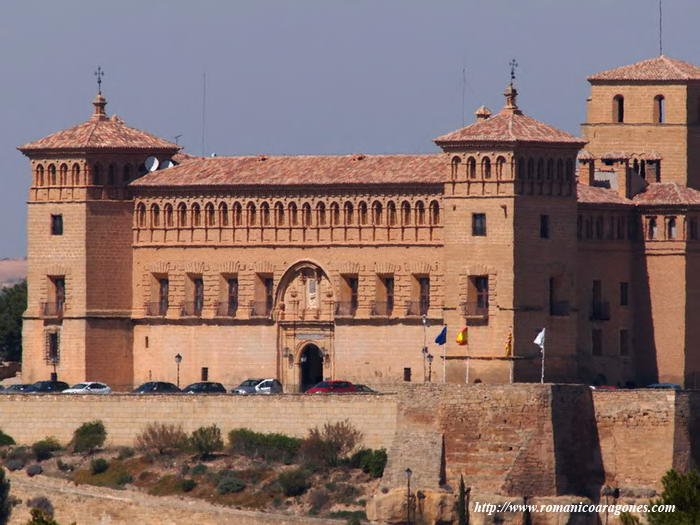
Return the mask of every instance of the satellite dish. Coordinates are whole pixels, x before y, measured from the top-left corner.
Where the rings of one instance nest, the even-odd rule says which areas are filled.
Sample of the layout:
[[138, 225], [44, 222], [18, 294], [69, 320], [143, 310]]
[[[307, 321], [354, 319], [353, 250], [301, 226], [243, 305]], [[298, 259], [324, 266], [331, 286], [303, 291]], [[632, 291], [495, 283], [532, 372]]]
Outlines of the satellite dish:
[[168, 159], [166, 159], [160, 163], [160, 168], [158, 168], [162, 170], [167, 169], [172, 167], [175, 165], [172, 160]]
[[159, 166], [159, 162], [157, 158], [153, 156], [149, 156], [145, 161], [145, 165], [146, 169], [150, 172], [152, 172], [157, 170]]

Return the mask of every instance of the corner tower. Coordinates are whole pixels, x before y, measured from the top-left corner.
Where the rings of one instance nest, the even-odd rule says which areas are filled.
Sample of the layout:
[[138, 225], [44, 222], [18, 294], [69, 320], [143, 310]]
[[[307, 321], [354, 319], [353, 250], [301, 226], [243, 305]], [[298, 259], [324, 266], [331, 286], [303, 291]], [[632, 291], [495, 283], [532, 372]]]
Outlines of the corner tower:
[[30, 159], [32, 178], [28, 201], [28, 306], [24, 316], [23, 335], [23, 379], [28, 382], [46, 379], [54, 372], [61, 380], [69, 382], [92, 380], [106, 381], [116, 389], [130, 388], [132, 382], [131, 303], [132, 231], [133, 203], [128, 184], [145, 172], [143, 164], [150, 155], [168, 159], [179, 150], [179, 146], [125, 125], [116, 115], [108, 117], [105, 110], [106, 100], [100, 92], [93, 101], [94, 113], [86, 122], [17, 148]]

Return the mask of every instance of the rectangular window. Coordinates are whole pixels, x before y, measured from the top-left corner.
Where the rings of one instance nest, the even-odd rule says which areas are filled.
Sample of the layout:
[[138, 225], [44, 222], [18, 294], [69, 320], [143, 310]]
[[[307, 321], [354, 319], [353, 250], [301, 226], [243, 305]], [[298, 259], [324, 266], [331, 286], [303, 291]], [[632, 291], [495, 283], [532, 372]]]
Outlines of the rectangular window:
[[476, 293], [476, 303], [478, 308], [482, 308], [488, 310], [489, 302], [489, 287], [488, 276], [479, 276], [474, 278], [474, 286]]
[[59, 364], [60, 358], [60, 340], [58, 332], [49, 332], [47, 338], [47, 347], [46, 360], [48, 364], [55, 365]]
[[689, 219], [688, 224], [688, 235], [691, 241], [692, 240], [697, 240], [698, 238], [698, 228], [697, 219], [693, 217]]
[[253, 317], [269, 317], [272, 311], [274, 300], [274, 281], [272, 275], [268, 274], [257, 274], [255, 282], [254, 299], [251, 304], [251, 311], [250, 315]]
[[51, 214], [51, 235], [63, 235], [63, 218], [61, 214]]
[[237, 278], [229, 278], [227, 281], [228, 290], [227, 297], [227, 315], [232, 316], [236, 315], [238, 307], [238, 291], [239, 287]]
[[420, 315], [427, 315], [428, 310], [430, 305], [430, 281], [429, 277], [421, 277], [418, 279], [419, 289], [419, 303]]
[[201, 381], [208, 381], [209, 379], [208, 371], [208, 367], [202, 367], [201, 370]]
[[549, 239], [549, 216], [547, 215], [540, 215], [540, 238], [547, 239]]
[[358, 288], [359, 284], [357, 275], [342, 275], [342, 278], [340, 282], [340, 300], [336, 305], [336, 315], [343, 316], [354, 316], [358, 307]]
[[394, 304], [394, 277], [385, 277], [384, 280], [384, 284], [386, 291], [386, 301], [387, 315], [390, 315], [393, 310]]
[[158, 315], [166, 315], [169, 305], [169, 282], [167, 278], [158, 279], [159, 287], [159, 298], [157, 311]]
[[193, 278], [193, 315], [201, 315], [203, 307], [204, 299], [204, 287], [202, 278]]
[[472, 216], [472, 236], [486, 236], [486, 215], [483, 213], [473, 213]]
[[621, 356], [625, 356], [629, 355], [629, 331], [626, 329], [621, 329], [619, 333], [619, 351]]
[[62, 312], [64, 308], [65, 304], [66, 293], [65, 288], [65, 277], [55, 277], [53, 281], [55, 289], [55, 298], [56, 312]]
[[625, 282], [621, 282], [620, 285], [620, 305], [623, 306], [628, 306], [629, 304], [629, 283]]
[[598, 329], [593, 329], [591, 334], [592, 336], [592, 355], [597, 356], [603, 356], [603, 349], [602, 330]]
[[410, 382], [411, 380], [411, 368], [407, 367], [403, 369], [403, 380], [406, 382]]
[[377, 278], [375, 301], [373, 308], [373, 315], [382, 316], [391, 316], [394, 306], [394, 276], [383, 276], [379, 275]]
[[264, 277], [265, 300], [265, 304], [266, 312], [269, 314], [272, 310], [274, 298], [274, 282], [272, 277]]

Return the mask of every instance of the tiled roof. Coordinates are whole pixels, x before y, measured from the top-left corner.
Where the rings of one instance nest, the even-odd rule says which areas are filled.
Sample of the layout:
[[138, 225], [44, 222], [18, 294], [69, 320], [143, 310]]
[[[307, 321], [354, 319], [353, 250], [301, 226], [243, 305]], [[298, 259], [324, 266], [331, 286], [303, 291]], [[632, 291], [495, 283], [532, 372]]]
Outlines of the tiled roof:
[[148, 174], [133, 182], [131, 187], [180, 186], [249, 186], [270, 185], [279, 186], [312, 185], [391, 184], [436, 184], [445, 180], [447, 164], [444, 156], [439, 154], [419, 155], [353, 155], [331, 156], [263, 156], [192, 158], [177, 166]]
[[57, 132], [38, 140], [19, 147], [20, 152], [28, 152], [42, 150], [112, 150], [116, 149], [159, 150], [169, 150], [173, 152], [179, 150], [180, 146], [143, 131], [125, 125], [123, 121], [114, 114], [110, 119], [104, 112], [104, 106], [106, 102], [103, 97], [98, 96], [93, 103], [97, 109], [88, 121], [65, 130]]
[[644, 192], [637, 194], [633, 199], [634, 203], [640, 205], [696, 205], [700, 204], [700, 191], [695, 190], [675, 183], [670, 182], [668, 183], [652, 183], [647, 186]]
[[700, 67], [694, 65], [686, 62], [669, 58], [665, 56], [660, 56], [628, 65], [612, 69], [595, 74], [588, 77], [588, 81], [673, 81], [700, 80]]
[[579, 203], [590, 204], [604, 204], [627, 205], [633, 204], [632, 201], [619, 195], [617, 191], [605, 188], [591, 186], [579, 183], [577, 186], [577, 200]]

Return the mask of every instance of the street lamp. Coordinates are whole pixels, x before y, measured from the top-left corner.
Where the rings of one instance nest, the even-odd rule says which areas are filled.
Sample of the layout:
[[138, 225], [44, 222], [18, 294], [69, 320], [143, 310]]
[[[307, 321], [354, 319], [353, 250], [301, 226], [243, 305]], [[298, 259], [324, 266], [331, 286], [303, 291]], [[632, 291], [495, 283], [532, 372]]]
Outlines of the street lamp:
[[174, 358], [177, 366], [177, 386], [179, 389], [180, 383], [180, 364], [183, 358], [179, 353], [177, 354], [176, 354]]
[[410, 513], [411, 501], [411, 494], [410, 483], [412, 472], [411, 468], [405, 468], [405, 472], [407, 480], [407, 500], [406, 519], [407, 525], [411, 525], [411, 517]]
[[426, 372], [425, 365], [427, 356], [428, 358], [427, 335], [427, 328], [429, 325], [427, 317], [424, 313], [421, 317], [421, 321], [423, 326], [423, 348], [422, 348], [424, 375], [424, 383], [426, 380]]
[[428, 382], [431, 382], [432, 374], [432, 364], [434, 357], [431, 353], [427, 355], [428, 365]]

